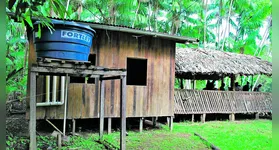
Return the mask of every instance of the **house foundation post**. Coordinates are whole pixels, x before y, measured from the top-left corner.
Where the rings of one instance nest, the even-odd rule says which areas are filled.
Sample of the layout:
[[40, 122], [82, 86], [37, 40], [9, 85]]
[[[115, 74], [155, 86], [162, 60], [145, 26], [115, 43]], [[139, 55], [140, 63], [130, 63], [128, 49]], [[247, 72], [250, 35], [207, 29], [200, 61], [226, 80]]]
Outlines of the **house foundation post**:
[[193, 124], [194, 120], [194, 114], [192, 114], [192, 119], [191, 121]]
[[140, 119], [139, 130], [139, 132], [142, 132], [143, 130], [143, 124], [144, 118], [142, 116]]
[[259, 119], [259, 115], [258, 111], [255, 115], [255, 119], [258, 120]]
[[112, 133], [111, 132], [111, 120], [113, 119], [109, 118], [108, 119], [108, 134]]
[[201, 122], [204, 123], [205, 123], [206, 118], [206, 114], [202, 114], [201, 117]]

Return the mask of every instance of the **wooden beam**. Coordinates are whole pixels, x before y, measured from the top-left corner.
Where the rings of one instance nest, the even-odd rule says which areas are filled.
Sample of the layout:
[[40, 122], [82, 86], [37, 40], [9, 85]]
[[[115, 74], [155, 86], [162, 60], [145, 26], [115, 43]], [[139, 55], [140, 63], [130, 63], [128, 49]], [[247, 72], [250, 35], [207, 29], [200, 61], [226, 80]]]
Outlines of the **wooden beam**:
[[109, 117], [108, 120], [108, 134], [112, 133], [111, 132], [111, 124], [112, 118]]
[[121, 129], [120, 134], [121, 132], [120, 137], [120, 148], [121, 150], [125, 150], [126, 148], [126, 76], [123, 76], [122, 80], [121, 78], [121, 88], [120, 86], [121, 90], [120, 94], [121, 96], [120, 100], [121, 106], [120, 104], [121, 110], [120, 108], [121, 118]]
[[100, 116], [99, 133], [100, 142], [101, 141], [103, 140], [104, 124], [104, 108], [105, 110], [104, 103], [104, 93], [105, 89], [104, 85], [105, 87], [104, 81], [101, 80], [101, 84], [100, 95], [100, 105], [99, 112]]
[[36, 73], [34, 72], [30, 72], [30, 111], [29, 116], [30, 114], [29, 126], [30, 138], [30, 142], [29, 149], [32, 150], [37, 150], [36, 139]]
[[52, 127], [53, 125], [53, 128], [59, 132], [61, 134], [63, 134], [63, 132], [62, 132], [52, 123], [47, 119], [46, 120]]
[[121, 79], [121, 76], [111, 76], [109, 77], [103, 77], [99, 79], [101, 80], [110, 80]]
[[40, 67], [36, 66], [38, 67], [33, 67], [32, 66], [31, 71], [35, 72], [46, 73], [50, 74], [51, 73], [65, 75], [65, 74], [69, 74], [69, 76], [81, 76], [86, 75], [90, 76], [95, 75], [111, 76], [120, 75], [126, 75], [126, 73], [125, 71], [113, 70], [94, 70], [84, 69], [66, 68], [62, 68], [44, 67]]

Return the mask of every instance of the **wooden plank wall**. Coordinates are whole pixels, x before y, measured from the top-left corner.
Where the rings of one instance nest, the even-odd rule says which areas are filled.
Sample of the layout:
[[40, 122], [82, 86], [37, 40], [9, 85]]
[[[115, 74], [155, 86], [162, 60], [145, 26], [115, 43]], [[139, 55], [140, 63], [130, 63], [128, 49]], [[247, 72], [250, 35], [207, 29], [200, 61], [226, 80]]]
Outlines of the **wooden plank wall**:
[[175, 92], [175, 103], [174, 114], [193, 114], [216, 113], [244, 113], [267, 112], [272, 112], [272, 94], [270, 93], [255, 92], [233, 91], [218, 91], [204, 90], [200, 91], [196, 90], [176, 89]]
[[[96, 65], [115, 68], [126, 68], [126, 61], [127, 57], [132, 58], [142, 58], [147, 59], [147, 86], [137, 86], [127, 85], [127, 117], [169, 116], [174, 116], [174, 88], [175, 66], [175, 42], [148, 36], [144, 36], [140, 35], [137, 39], [134, 35], [128, 33], [107, 31], [101, 30], [96, 30], [97, 33], [93, 42], [93, 47], [90, 52], [96, 54]], [[99, 103], [95, 99], [95, 84], [70, 83], [69, 85], [68, 100], [68, 111], [67, 118], [95, 118], [99, 116], [98, 113]], [[120, 111], [120, 83], [119, 79], [114, 81], [105, 81], [105, 117], [119, 117]], [[37, 119], [51, 118], [54, 119], [62, 119], [63, 117], [64, 106], [54, 106], [52, 107], [41, 107], [37, 109]], [[35, 61], [34, 49], [33, 44], [30, 44], [30, 53], [29, 57], [30, 63]], [[44, 82], [40, 78], [37, 85], [43, 87]], [[37, 94], [45, 93], [43, 89], [37, 89]], [[43, 97], [38, 97], [37, 102], [42, 101]], [[30, 43], [32, 43], [32, 38], [30, 38]]]

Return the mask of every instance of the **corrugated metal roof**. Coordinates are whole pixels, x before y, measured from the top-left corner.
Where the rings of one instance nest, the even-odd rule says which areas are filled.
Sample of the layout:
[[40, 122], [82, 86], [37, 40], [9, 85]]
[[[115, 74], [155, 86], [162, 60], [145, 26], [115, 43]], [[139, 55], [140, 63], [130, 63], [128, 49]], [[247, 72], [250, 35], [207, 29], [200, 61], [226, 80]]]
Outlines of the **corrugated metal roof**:
[[[108, 24], [100, 23], [89, 21], [76, 20], [70, 19], [63, 19], [52, 17], [48, 17], [51, 19], [64, 20], [69, 21], [73, 21], [82, 24], [88, 25], [94, 29], [100, 29], [114, 31], [132, 33], [142, 35], [144, 35], [156, 37], [166, 39], [168, 39], [176, 42], [183, 43], [189, 42], [190, 43], [197, 42], [200, 40], [193, 38], [189, 38], [189, 37], [173, 35], [165, 33], [150, 31], [142, 29], [136, 28], [134, 28], [127, 26], [112, 24]], [[6, 13], [12, 17], [14, 17], [14, 13]], [[36, 18], [32, 17], [32, 20], [39, 20]]]

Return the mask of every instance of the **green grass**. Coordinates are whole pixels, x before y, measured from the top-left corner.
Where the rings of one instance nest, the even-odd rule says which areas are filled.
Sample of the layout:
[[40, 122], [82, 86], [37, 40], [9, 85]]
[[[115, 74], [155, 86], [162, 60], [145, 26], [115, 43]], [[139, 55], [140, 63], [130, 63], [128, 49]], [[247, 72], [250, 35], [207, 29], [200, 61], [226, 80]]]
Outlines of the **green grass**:
[[[213, 144], [223, 150], [267, 150], [272, 148], [272, 121], [268, 120], [250, 120], [248, 121], [237, 121], [233, 122], [225, 121], [215, 121], [203, 123], [194, 123], [188, 122], [174, 123], [174, 127], [172, 132], [164, 125], [162, 129], [150, 130], [146, 130], [141, 133], [130, 131], [128, 133], [126, 145], [126, 150], [135, 150], [139, 149], [152, 150], [166, 150], [170, 149], [181, 150], [186, 150], [188, 149], [193, 150], [210, 149], [208, 143], [203, 142], [200, 138], [194, 135], [195, 132], [199, 134]], [[105, 149], [104, 145], [97, 142], [98, 138], [98, 134], [89, 134], [85, 136], [74, 136], [70, 137], [70, 141], [65, 144], [62, 149], [66, 149], [71, 148], [100, 150]], [[29, 139], [13, 136], [8, 136], [6, 143], [9, 148], [7, 149], [18, 149], [14, 146], [17, 145], [21, 147], [29, 143]], [[38, 136], [38, 148], [45, 148], [49, 146], [56, 148], [56, 142], [54, 137], [46, 136]], [[120, 132], [115, 132], [108, 135], [104, 134], [104, 139], [116, 147], [119, 147], [119, 140]], [[21, 143], [21, 145], [17, 144]]]
[[[126, 148], [129, 149], [141, 149], [156, 150], [160, 149], [161, 150], [175, 149], [179, 150], [190, 149], [208, 149], [199, 138], [194, 136], [187, 133], [173, 133], [171, 132], [167, 129], [162, 129], [160, 130], [151, 130], [145, 131], [141, 133], [135, 132], [129, 132], [129, 135], [125, 138], [127, 138]], [[103, 136], [105, 140], [111, 143], [115, 146], [119, 148], [119, 139], [120, 133], [116, 132], [111, 134]]]
[[189, 123], [180, 123], [174, 125], [174, 132], [179, 133], [188, 133], [192, 134], [196, 132], [218, 147], [225, 150], [235, 150], [233, 149], [243, 150], [250, 149], [248, 150], [259, 149], [263, 150], [266, 149], [271, 149], [272, 145], [272, 121], [268, 120], [255, 120], [253, 121], [241, 121], [231, 122], [227, 121], [217, 122], [208, 122], [204, 124], [198, 123], [193, 124]]
[[[272, 121], [268, 120], [255, 120], [253, 121], [237, 121], [233, 122], [225, 121], [217, 121], [207, 122], [203, 124], [201, 123], [192, 123], [188, 122], [178, 123], [174, 123], [174, 127], [172, 132], [169, 132], [166, 126], [160, 130], [145, 131], [142, 133], [133, 132], [129, 132], [129, 136], [127, 138], [127, 149], [194, 149], [208, 149], [208, 143], [202, 142], [197, 136], [193, 136], [195, 132], [199, 134], [205, 138], [211, 143], [223, 150], [248, 150], [259, 149], [263, 150], [267, 149], [271, 149], [272, 145]], [[114, 144], [115, 146], [119, 146], [119, 132], [104, 136], [107, 141]]]

